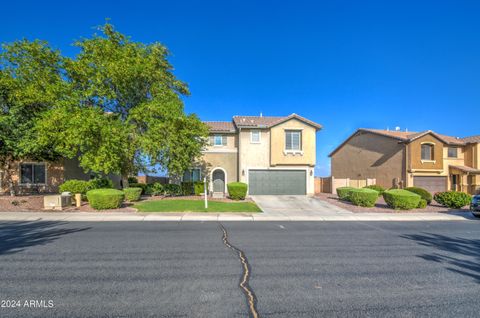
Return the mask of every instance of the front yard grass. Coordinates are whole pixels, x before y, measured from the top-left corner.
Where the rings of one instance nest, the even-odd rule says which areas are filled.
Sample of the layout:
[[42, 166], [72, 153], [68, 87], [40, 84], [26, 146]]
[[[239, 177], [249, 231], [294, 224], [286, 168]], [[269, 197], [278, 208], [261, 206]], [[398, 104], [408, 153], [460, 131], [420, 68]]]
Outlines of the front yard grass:
[[208, 209], [204, 209], [204, 200], [152, 200], [138, 203], [133, 206], [141, 212], [262, 212], [260, 208], [253, 202], [226, 202], [208, 201]]

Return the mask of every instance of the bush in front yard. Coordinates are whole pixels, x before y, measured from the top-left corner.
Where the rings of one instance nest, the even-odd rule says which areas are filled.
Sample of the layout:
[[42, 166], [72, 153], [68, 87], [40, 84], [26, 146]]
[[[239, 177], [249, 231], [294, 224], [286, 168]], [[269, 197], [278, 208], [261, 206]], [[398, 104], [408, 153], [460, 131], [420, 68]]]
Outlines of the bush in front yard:
[[427, 204], [430, 204], [432, 200], [432, 196], [430, 192], [429, 192], [425, 189], [417, 187], [408, 187], [404, 189], [406, 190], [415, 193], [421, 196], [422, 198], [423, 199], [427, 201]]
[[142, 183], [129, 183], [129, 188], [141, 188], [142, 190], [142, 194], [147, 194], [147, 190], [149, 186], [149, 185]]
[[349, 199], [349, 194], [351, 190], [355, 189], [356, 188], [348, 187], [338, 187], [336, 190], [338, 197], [342, 200], [348, 201]]
[[353, 189], [349, 191], [349, 201], [358, 206], [367, 207], [374, 207], [377, 200], [379, 195], [378, 191], [371, 189], [361, 188], [363, 189]]
[[124, 194], [122, 191], [114, 189], [94, 189], [96, 190], [91, 190], [86, 193], [90, 205], [93, 208], [99, 210], [108, 209], [112, 209], [120, 207], [124, 199]]
[[166, 184], [163, 186], [164, 192], [165, 194], [171, 196], [177, 196], [182, 195], [182, 189], [180, 185], [176, 184]]
[[246, 183], [238, 182], [232, 182], [227, 184], [228, 194], [229, 192], [229, 197], [234, 200], [244, 200], [246, 196], [248, 188], [247, 184]]
[[156, 196], [164, 194], [164, 185], [158, 182], [154, 182], [156, 183], [150, 184], [146, 187], [145, 193], [149, 195]]
[[59, 191], [60, 193], [65, 192], [69, 192], [73, 194], [73, 195], [79, 193], [85, 195], [90, 188], [90, 184], [89, 181], [72, 179], [65, 182], [61, 185], [59, 187]]
[[377, 191], [379, 196], [381, 196], [385, 190], [382, 186], [378, 185], [371, 185], [363, 187], [366, 189], [371, 189]]
[[394, 189], [390, 190], [387, 190], [383, 193], [383, 197], [386, 202], [388, 206], [395, 209], [406, 210], [417, 208], [421, 199], [421, 196], [412, 192], [406, 190], [400, 189]]
[[422, 209], [426, 208], [428, 204], [426, 200], [422, 198], [423, 199], [420, 199], [419, 203], [417, 207], [417, 208]]
[[126, 200], [131, 202], [135, 201], [139, 201], [142, 193], [142, 188], [130, 187], [128, 188], [124, 188], [123, 190], [125, 197]]
[[90, 189], [109, 189], [113, 188], [113, 181], [107, 178], [95, 178], [89, 181], [90, 187]]
[[463, 192], [451, 191], [448, 191], [444, 192], [439, 192], [434, 195], [434, 200], [440, 204], [449, 208], [456, 209], [458, 209], [470, 204], [471, 200], [471, 196], [468, 194]]
[[204, 182], [195, 182], [194, 185], [194, 191], [195, 195], [200, 195], [204, 194], [205, 190], [204, 186]]

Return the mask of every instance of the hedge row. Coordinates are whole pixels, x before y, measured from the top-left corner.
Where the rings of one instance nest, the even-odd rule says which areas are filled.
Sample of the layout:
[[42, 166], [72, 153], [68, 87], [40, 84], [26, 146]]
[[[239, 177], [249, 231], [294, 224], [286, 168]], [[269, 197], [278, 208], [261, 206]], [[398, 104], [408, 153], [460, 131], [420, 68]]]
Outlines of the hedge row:
[[419, 207], [420, 201], [422, 199], [420, 195], [414, 193], [406, 190], [400, 189], [390, 189], [392, 190], [387, 190], [383, 193], [383, 197], [388, 206], [394, 209], [407, 210], [413, 209]]
[[113, 182], [109, 179], [103, 179], [98, 178], [87, 181], [83, 180], [72, 179], [65, 182], [59, 186], [59, 193], [65, 192], [69, 192], [73, 194], [79, 193], [85, 195], [89, 190], [105, 188], [113, 188]]
[[434, 196], [434, 200], [440, 204], [449, 208], [455, 209], [459, 209], [471, 203], [471, 196], [468, 194], [463, 192], [451, 191], [447, 191], [445, 192], [440, 192], [435, 194]]

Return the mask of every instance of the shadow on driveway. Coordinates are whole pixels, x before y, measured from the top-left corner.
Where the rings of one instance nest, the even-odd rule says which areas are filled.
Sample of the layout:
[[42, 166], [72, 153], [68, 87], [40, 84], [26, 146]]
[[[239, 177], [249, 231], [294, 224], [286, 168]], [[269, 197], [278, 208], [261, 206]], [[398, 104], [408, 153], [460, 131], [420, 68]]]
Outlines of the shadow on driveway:
[[416, 255], [425, 260], [443, 264], [445, 265], [447, 270], [473, 278], [476, 282], [480, 284], [480, 239], [469, 239], [457, 237], [450, 237], [444, 235], [430, 233], [403, 235], [401, 237], [417, 242], [420, 245], [434, 248], [439, 252], [435, 252], [428, 254]]
[[47, 244], [54, 241], [62, 236], [91, 229], [90, 227], [76, 228], [63, 228], [60, 226], [68, 224], [68, 222], [48, 221], [23, 221], [19, 222], [6, 222], [0, 223], [0, 255], [6, 255], [20, 252], [28, 247]]

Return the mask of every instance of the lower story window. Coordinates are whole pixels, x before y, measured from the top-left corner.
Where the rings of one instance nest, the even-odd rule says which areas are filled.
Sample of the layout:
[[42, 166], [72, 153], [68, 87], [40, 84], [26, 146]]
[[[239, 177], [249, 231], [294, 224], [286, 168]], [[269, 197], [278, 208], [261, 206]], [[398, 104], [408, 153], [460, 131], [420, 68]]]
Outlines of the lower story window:
[[190, 169], [185, 171], [183, 177], [183, 181], [186, 182], [194, 182], [201, 181], [201, 174], [200, 169], [196, 168], [194, 169]]
[[46, 163], [22, 163], [20, 166], [20, 180], [21, 184], [46, 184]]

